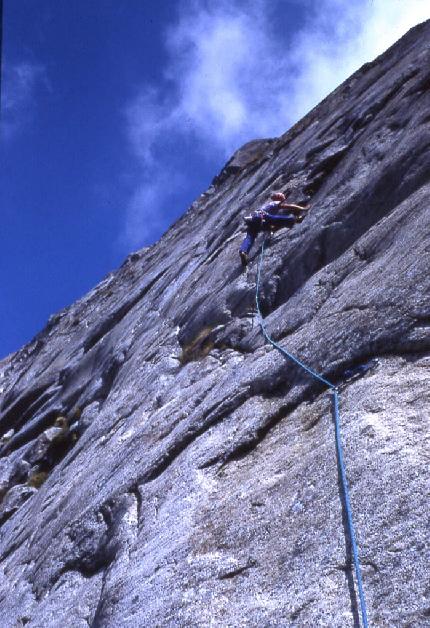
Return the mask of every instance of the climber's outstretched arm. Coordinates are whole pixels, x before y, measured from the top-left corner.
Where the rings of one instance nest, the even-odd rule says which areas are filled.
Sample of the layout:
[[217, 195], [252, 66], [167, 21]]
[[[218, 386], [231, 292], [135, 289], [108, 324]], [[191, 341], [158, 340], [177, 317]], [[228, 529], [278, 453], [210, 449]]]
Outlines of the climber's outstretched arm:
[[267, 213], [266, 216], [267, 224], [274, 227], [291, 227], [295, 224], [296, 220], [295, 216], [291, 214], [283, 215], [276, 215]]
[[294, 211], [306, 211], [310, 209], [310, 205], [302, 205], [287, 203], [281, 203], [279, 206], [280, 209], [288, 209]]

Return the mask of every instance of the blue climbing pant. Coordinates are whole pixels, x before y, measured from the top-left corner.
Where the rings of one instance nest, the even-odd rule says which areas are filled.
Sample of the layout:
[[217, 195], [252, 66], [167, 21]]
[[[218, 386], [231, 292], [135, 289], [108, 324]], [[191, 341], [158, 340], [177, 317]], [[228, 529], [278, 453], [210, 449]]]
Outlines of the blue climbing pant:
[[240, 251], [245, 253], [248, 254], [251, 248], [255, 241], [258, 231], [256, 231], [248, 229], [247, 233], [244, 239], [240, 248]]
[[287, 227], [291, 228], [295, 223], [295, 217], [293, 214], [279, 215], [275, 215], [267, 213], [263, 222], [260, 215], [252, 216], [251, 220], [247, 223], [249, 228], [240, 248], [241, 252], [249, 253], [254, 243], [257, 236], [260, 231], [268, 231], [272, 228], [278, 229], [282, 227]]

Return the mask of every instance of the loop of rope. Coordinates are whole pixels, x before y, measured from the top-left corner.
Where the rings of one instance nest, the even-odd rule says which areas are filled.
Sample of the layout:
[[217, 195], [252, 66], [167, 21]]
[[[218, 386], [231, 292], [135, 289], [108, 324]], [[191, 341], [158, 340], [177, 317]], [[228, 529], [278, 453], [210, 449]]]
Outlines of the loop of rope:
[[263, 335], [268, 342], [275, 348], [286, 358], [292, 361], [314, 378], [327, 386], [333, 394], [333, 409], [335, 428], [335, 436], [338, 465], [340, 473], [343, 496], [347, 518], [348, 528], [359, 595], [362, 622], [363, 628], [368, 628], [367, 612], [361, 573], [358, 550], [352, 516], [352, 512], [341, 441], [340, 419], [339, 406], [339, 393], [337, 387], [328, 380], [306, 365], [273, 340], [266, 329], [260, 307], [259, 298], [260, 281], [264, 255], [265, 239], [261, 247], [261, 251], [258, 266], [256, 288], [256, 306], [258, 319]]

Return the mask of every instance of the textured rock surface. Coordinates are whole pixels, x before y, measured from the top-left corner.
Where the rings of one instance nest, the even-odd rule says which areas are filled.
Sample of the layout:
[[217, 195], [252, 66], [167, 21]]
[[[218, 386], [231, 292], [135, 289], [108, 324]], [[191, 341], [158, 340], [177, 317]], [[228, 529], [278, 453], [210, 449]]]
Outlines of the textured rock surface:
[[313, 209], [305, 221], [291, 231], [278, 231], [267, 248], [262, 287], [262, 302], [268, 330], [282, 344], [322, 374], [340, 383], [343, 439], [371, 626], [422, 626], [430, 624], [428, 481], [430, 386], [429, 284], [430, 240], [430, 22], [415, 28], [381, 57], [362, 68], [280, 139], [251, 142], [236, 153], [210, 187], [158, 243], [129, 256], [121, 268], [79, 301], [53, 317], [32, 343], [0, 363], [0, 492], [0, 609], [2, 626], [357, 626], [356, 602], [339, 489], [329, 394], [263, 342], [257, 323], [254, 304], [257, 248], [247, 273], [241, 273], [237, 255], [244, 213], [264, 202], [272, 188], [286, 190], [295, 202], [312, 198]]

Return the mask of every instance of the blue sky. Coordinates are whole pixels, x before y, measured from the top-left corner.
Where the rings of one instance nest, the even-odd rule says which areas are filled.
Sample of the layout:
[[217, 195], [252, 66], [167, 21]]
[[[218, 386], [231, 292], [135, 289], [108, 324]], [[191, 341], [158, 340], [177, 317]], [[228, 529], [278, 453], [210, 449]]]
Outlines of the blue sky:
[[234, 150], [250, 139], [280, 135], [360, 65], [378, 55], [413, 25], [430, 17], [427, 0], [253, 0], [208, 1], [72, 0], [4, 0], [0, 188], [2, 239], [0, 254], [0, 358], [29, 341], [44, 325], [50, 315], [79, 298], [119, 264], [129, 252], [156, 240], [207, 186]]

